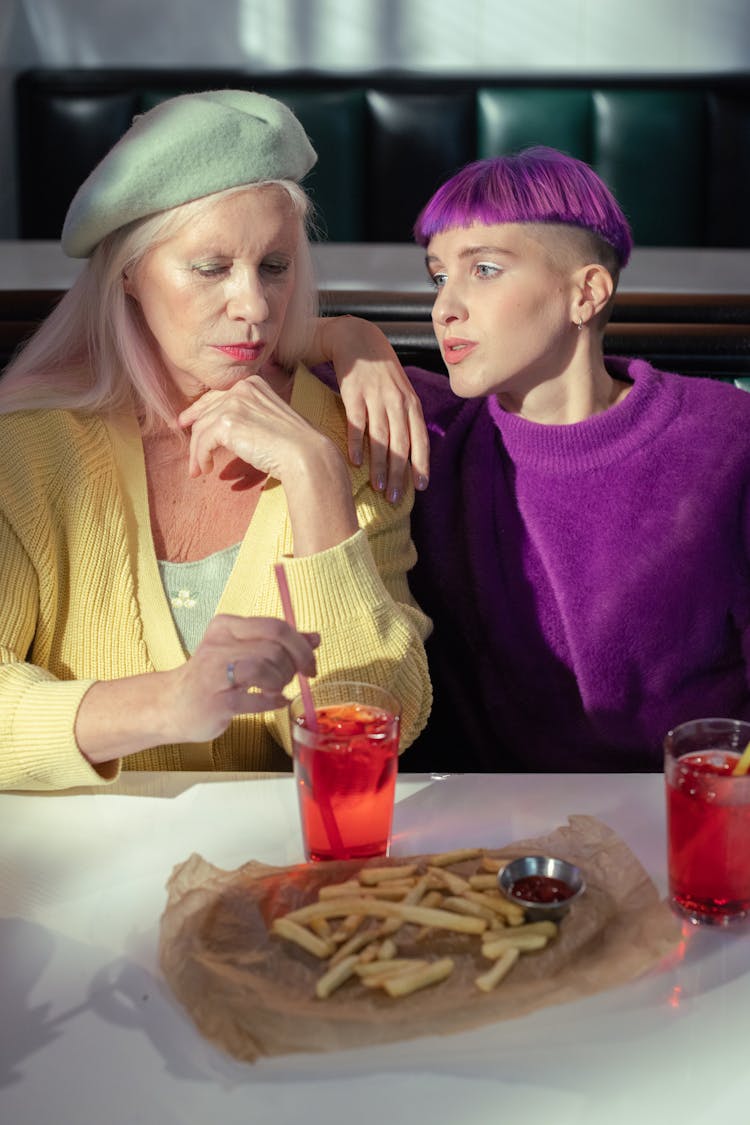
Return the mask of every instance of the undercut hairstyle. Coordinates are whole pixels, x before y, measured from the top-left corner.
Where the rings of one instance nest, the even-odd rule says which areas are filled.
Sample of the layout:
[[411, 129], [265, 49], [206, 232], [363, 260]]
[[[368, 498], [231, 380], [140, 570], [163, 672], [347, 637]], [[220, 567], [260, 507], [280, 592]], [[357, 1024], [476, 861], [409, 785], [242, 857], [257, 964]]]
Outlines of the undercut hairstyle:
[[608, 269], [616, 284], [620, 269], [627, 264], [633, 244], [631, 230], [622, 210], [607, 186], [588, 164], [552, 148], [535, 146], [510, 155], [480, 160], [468, 164], [438, 189], [418, 216], [414, 229], [415, 241], [425, 248], [434, 236], [448, 229], [468, 227], [473, 224], [553, 224], [579, 228], [593, 236], [592, 249], [598, 249], [597, 259]]
[[298, 222], [300, 231], [295, 262], [295, 284], [274, 356], [281, 366], [291, 370], [303, 358], [311, 339], [313, 319], [317, 314], [317, 290], [308, 234], [312, 225], [311, 204], [305, 192], [295, 181], [279, 180], [231, 188], [136, 221], [111, 233], [97, 246], [78, 277], [50, 315], [9, 364], [0, 382], [0, 415], [28, 409], [68, 409], [90, 414], [111, 414], [134, 408], [146, 432], [163, 423], [174, 426], [175, 414], [169, 400], [157, 347], [141, 316], [139, 306], [125, 293], [124, 276], [134, 270], [148, 251], [171, 237], [219, 198], [274, 185], [284, 190], [291, 201], [290, 222]]

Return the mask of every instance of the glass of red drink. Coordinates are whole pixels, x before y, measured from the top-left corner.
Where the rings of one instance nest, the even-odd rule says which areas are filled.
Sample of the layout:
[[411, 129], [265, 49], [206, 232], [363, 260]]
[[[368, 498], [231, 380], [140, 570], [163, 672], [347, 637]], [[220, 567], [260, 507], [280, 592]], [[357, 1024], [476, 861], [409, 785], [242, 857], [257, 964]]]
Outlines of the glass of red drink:
[[675, 910], [695, 923], [725, 925], [750, 915], [750, 775], [733, 776], [732, 772], [750, 739], [750, 723], [728, 719], [715, 718], [687, 722], [668, 732], [665, 741], [665, 766], [670, 896]]
[[293, 756], [305, 853], [308, 860], [350, 859], [386, 855], [389, 850], [397, 770], [401, 708], [397, 700], [384, 689], [365, 683], [338, 681], [311, 686], [317, 730], [311, 729], [306, 717], [302, 697], [295, 698], [290, 705]]

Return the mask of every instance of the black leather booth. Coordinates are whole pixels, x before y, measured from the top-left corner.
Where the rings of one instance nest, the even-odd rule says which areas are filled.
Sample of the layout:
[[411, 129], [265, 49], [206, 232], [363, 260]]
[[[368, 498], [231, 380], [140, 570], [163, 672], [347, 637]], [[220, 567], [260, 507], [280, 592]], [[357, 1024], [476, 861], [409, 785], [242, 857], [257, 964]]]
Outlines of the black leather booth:
[[21, 238], [57, 238], [72, 192], [138, 113], [177, 93], [217, 87], [252, 88], [282, 98], [299, 115], [321, 157], [307, 183], [319, 209], [323, 236], [338, 242], [397, 242], [409, 240], [417, 211], [440, 182], [468, 160], [538, 143], [559, 147], [590, 162], [609, 183], [630, 217], [637, 245], [750, 246], [750, 210], [746, 204], [750, 172], [750, 74], [688, 77], [529, 77], [362, 74], [350, 76], [314, 73], [260, 74], [233, 71], [185, 70], [36, 69], [20, 74], [15, 87]]

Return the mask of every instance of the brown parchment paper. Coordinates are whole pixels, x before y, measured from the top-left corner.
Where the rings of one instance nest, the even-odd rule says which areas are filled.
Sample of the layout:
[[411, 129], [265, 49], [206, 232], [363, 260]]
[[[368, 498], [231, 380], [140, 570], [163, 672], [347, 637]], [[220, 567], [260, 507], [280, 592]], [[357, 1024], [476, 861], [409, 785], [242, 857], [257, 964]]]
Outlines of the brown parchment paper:
[[[326, 966], [302, 949], [268, 932], [273, 918], [314, 900], [321, 885], [345, 880], [365, 864], [348, 860], [278, 869], [252, 861], [233, 871], [220, 870], [195, 854], [174, 869], [167, 885], [168, 900], [160, 928], [160, 962], [167, 981], [202, 1033], [240, 1060], [303, 1051], [330, 1051], [456, 1031], [527, 1014], [542, 1007], [571, 1001], [631, 980], [657, 964], [678, 942], [681, 928], [640, 863], [617, 834], [593, 817], [575, 816], [547, 836], [518, 842], [501, 849], [485, 849], [489, 855], [510, 858], [526, 854], [548, 854], [576, 863], [584, 872], [588, 889], [562, 920], [558, 937], [541, 952], [522, 955], [509, 975], [491, 994], [478, 991], [473, 979], [492, 964], [481, 956], [479, 937], [467, 935], [438, 935], [428, 943], [408, 944], [417, 927], [406, 926], [398, 933], [400, 955], [452, 956], [457, 964], [449, 979], [398, 1000], [350, 980], [327, 1000], [316, 999], [313, 985]], [[476, 860], [450, 870], [474, 871]], [[405, 863], [410, 856], [372, 863]]]

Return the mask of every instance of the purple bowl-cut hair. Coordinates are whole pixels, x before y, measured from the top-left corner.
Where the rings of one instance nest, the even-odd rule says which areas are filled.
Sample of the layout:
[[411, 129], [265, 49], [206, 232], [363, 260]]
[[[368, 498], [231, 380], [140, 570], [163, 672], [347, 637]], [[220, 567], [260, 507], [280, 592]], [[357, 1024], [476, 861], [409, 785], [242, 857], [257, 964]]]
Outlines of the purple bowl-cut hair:
[[621, 268], [627, 264], [633, 244], [629, 224], [611, 192], [589, 165], [552, 148], [536, 146], [511, 155], [485, 159], [468, 164], [438, 189], [420, 213], [414, 228], [416, 242], [425, 247], [432, 237], [446, 230], [478, 223], [488, 225], [504, 223], [551, 223], [572, 225], [590, 231], [614, 249]]

